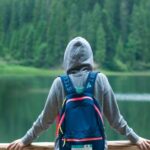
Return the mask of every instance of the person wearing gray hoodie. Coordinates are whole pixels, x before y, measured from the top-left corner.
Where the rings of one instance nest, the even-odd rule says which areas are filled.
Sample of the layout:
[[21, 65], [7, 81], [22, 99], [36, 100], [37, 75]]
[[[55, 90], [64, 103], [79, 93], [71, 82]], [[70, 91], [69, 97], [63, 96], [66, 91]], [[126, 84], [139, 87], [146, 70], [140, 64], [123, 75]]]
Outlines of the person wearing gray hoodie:
[[[132, 128], [129, 127], [127, 123], [123, 117], [120, 113], [116, 100], [114, 93], [112, 89], [106, 76], [102, 73], [98, 73], [95, 84], [94, 95], [95, 97], [101, 105], [101, 109], [103, 114], [107, 119], [111, 127], [113, 128], [121, 134], [125, 136], [133, 143], [138, 144], [139, 148], [145, 150], [150, 148], [150, 141], [140, 137], [134, 132]], [[65, 94], [64, 88], [62, 83], [60, 77], [57, 77], [53, 82], [51, 87], [46, 101], [45, 106], [35, 122], [34, 122], [32, 126], [22, 138], [13, 142], [8, 146], [8, 150], [12, 150], [13, 149], [17, 150], [21, 150], [24, 146], [29, 145], [32, 141], [38, 137], [40, 133], [48, 128], [54, 121], [57, 115], [61, 111], [63, 101], [66, 95]], [[64, 68], [67, 75], [69, 75], [73, 83], [74, 87], [79, 88], [83, 88], [87, 78], [89, 72], [93, 70], [94, 66], [93, 53], [90, 44], [83, 37], [77, 37], [70, 41], [66, 48], [64, 56]], [[57, 139], [55, 142], [55, 150], [59, 150], [58, 141]], [[107, 142], [105, 148], [107, 150]]]

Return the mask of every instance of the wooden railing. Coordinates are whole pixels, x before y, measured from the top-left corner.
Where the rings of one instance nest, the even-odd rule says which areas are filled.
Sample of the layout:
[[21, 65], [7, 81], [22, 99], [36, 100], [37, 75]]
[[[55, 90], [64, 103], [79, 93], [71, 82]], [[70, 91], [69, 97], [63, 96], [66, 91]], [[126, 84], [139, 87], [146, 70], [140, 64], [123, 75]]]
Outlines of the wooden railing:
[[[136, 145], [132, 144], [128, 141], [109, 141], [108, 144], [108, 149], [111, 150], [139, 150], [139, 149]], [[54, 143], [52, 142], [40, 142], [36, 143], [33, 143], [29, 146], [25, 147], [24, 150], [54, 150]], [[8, 145], [10, 144], [7, 143], [1, 143], [0, 146], [0, 150], [6, 150]]]

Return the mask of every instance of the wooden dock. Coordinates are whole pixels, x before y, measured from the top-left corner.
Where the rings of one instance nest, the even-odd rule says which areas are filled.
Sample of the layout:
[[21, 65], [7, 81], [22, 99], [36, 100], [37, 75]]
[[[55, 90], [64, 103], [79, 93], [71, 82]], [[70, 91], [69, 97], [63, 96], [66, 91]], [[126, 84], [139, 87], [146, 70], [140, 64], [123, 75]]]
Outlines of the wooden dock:
[[[139, 150], [139, 149], [136, 145], [132, 144], [128, 141], [108, 141], [108, 149], [111, 150]], [[38, 143], [33, 143], [29, 146], [24, 148], [24, 150], [54, 150], [54, 143], [52, 142], [36, 142]], [[1, 143], [0, 146], [0, 150], [6, 150], [8, 145], [10, 144], [8, 143]]]

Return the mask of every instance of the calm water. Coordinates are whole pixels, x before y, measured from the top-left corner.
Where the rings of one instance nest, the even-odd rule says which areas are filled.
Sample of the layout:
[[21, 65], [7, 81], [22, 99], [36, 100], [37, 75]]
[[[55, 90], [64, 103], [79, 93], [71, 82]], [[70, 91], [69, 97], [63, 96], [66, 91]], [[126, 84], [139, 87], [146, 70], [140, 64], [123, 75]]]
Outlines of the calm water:
[[[0, 77], [0, 142], [9, 142], [15, 139], [22, 137], [25, 133], [31, 126], [33, 122], [41, 111], [43, 107], [50, 87], [54, 77], [15, 77], [8, 76], [6, 77]], [[150, 83], [150, 77], [143, 76], [137, 77], [116, 76], [108, 77], [114, 91], [118, 100], [118, 104], [121, 112], [124, 117], [128, 122], [129, 125], [141, 136], [148, 138], [150, 138]], [[52, 125], [49, 129], [40, 136], [36, 141], [53, 141], [55, 136], [55, 125]], [[111, 140], [124, 139], [124, 137], [116, 133], [112, 129], [111, 130], [106, 120], [106, 131], [108, 139]]]

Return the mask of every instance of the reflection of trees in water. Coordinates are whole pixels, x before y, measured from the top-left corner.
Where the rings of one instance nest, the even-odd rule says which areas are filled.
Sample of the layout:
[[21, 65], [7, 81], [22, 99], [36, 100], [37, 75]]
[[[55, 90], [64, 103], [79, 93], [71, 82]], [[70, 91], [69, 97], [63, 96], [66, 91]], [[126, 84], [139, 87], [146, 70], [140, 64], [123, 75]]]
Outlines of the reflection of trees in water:
[[[1, 127], [2, 133], [3, 131], [5, 135], [8, 131], [11, 135], [13, 135], [17, 136], [19, 133], [19, 128], [21, 120], [17, 118], [22, 118], [23, 111], [22, 106], [25, 106], [25, 103], [23, 99], [25, 94], [24, 93], [27, 89], [29, 85], [30, 84], [23, 79], [23, 78], [19, 80], [17, 78], [13, 78], [7, 77], [5, 78], [1, 78], [0, 93], [0, 104], [2, 108], [0, 110], [1, 111], [0, 113], [2, 117], [0, 117], [3, 124]], [[16, 130], [17, 128], [17, 132]]]
[[[38, 94], [36, 91], [36, 93], [30, 92], [30, 89], [39, 88], [45, 88], [49, 89], [50, 88], [51, 80], [47, 79], [48, 78], [44, 79], [41, 77], [3, 77], [1, 78], [0, 79], [0, 128], [1, 126], [0, 131], [1, 135], [4, 135], [1, 140], [7, 141], [9, 140], [11, 141], [13, 139], [18, 138], [23, 135], [26, 131], [32, 124], [32, 123], [40, 112], [41, 111], [48, 93], [42, 93]], [[8, 135], [10, 136], [8, 137], [4, 137]]]
[[[135, 132], [141, 136], [146, 137], [144, 138], [149, 138], [150, 132], [150, 130], [146, 130], [150, 128], [150, 123], [149, 119], [150, 117], [149, 110], [150, 106], [150, 102], [145, 102], [125, 101], [119, 101], [118, 103], [120, 111], [123, 116], [128, 123], [129, 126], [133, 128]], [[115, 130], [110, 129], [110, 126], [109, 126], [107, 121], [105, 119], [106, 133], [109, 141], [110, 140], [116, 140], [127, 139], [123, 136], [122, 136], [114, 131]]]
[[108, 78], [112, 87], [112, 90], [113, 88], [114, 92], [121, 93], [150, 93], [150, 84], [147, 83], [150, 83], [150, 77], [148, 76], [130, 76], [124, 75], [122, 76], [108, 76]]
[[[22, 137], [25, 133], [31, 126], [41, 111], [44, 105], [46, 98], [48, 94], [48, 89], [50, 88], [53, 78], [39, 77], [0, 77], [0, 138], [1, 142], [8, 142], [14, 139]], [[149, 128], [150, 124], [149, 117], [149, 112], [150, 102], [122, 101], [119, 101], [119, 107], [121, 112], [132, 128], [139, 134], [144, 137], [149, 138], [150, 132]], [[150, 88], [149, 82], [150, 78], [146, 77], [139, 77], [117, 76], [112, 76], [108, 78], [115, 92], [122, 93], [126, 93], [131, 91], [138, 92], [148, 92]], [[53, 125], [47, 132], [40, 136], [39, 141], [45, 141], [49, 140], [49, 141], [54, 139], [55, 125]], [[106, 129], [108, 140], [122, 139], [124, 138], [110, 129], [110, 125], [109, 127], [106, 122]]]

